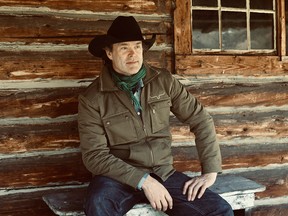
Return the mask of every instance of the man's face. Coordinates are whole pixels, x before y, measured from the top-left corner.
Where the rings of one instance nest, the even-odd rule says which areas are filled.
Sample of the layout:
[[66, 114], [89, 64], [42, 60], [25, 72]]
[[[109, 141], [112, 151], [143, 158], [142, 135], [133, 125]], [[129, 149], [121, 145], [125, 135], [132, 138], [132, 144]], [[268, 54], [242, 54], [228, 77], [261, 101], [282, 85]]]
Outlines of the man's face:
[[106, 50], [106, 53], [108, 57], [112, 62], [113, 67], [115, 71], [121, 74], [128, 76], [135, 74], [139, 71], [143, 63], [143, 52], [142, 41], [128, 41], [130, 42], [125, 42], [117, 43], [113, 44], [112, 50]]

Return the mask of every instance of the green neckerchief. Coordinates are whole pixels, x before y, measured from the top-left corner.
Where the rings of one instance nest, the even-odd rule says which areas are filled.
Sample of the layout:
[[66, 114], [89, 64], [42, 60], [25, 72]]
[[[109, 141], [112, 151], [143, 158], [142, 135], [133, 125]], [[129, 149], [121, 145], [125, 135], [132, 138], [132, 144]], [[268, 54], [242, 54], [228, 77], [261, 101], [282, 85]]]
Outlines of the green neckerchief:
[[111, 67], [110, 68], [111, 73], [114, 80], [118, 88], [128, 93], [129, 96], [132, 100], [134, 104], [136, 110], [142, 110], [140, 103], [133, 93], [133, 89], [136, 87], [140, 80], [144, 78], [146, 74], [146, 69], [143, 64], [142, 67], [140, 69], [136, 74], [129, 76], [122, 75], [118, 73]]

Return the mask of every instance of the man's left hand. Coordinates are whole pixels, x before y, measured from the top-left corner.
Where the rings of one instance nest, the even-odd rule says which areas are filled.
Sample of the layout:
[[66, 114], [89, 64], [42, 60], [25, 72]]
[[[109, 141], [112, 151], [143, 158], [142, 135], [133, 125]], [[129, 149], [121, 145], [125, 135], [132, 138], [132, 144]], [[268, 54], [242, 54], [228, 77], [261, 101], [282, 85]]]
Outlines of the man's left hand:
[[183, 190], [183, 191], [184, 196], [186, 193], [188, 201], [193, 201], [196, 197], [196, 195], [198, 199], [201, 198], [207, 188], [213, 185], [216, 180], [217, 175], [216, 171], [215, 173], [210, 173], [204, 174], [198, 177], [195, 177], [185, 183]]

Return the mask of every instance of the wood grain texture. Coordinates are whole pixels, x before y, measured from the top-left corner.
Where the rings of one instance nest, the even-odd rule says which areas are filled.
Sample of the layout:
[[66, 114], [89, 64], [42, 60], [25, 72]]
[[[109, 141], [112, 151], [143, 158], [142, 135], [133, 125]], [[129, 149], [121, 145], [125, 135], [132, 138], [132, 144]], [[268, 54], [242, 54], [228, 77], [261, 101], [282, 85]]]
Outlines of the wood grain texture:
[[8, 6], [13, 7], [17, 6], [34, 7], [34, 8], [41, 7], [47, 7], [51, 9], [62, 10], [74, 10], [79, 11], [84, 10], [96, 12], [114, 12], [116, 11], [121, 13], [125, 12], [142, 14], [159, 14], [157, 15], [165, 14], [169, 14], [172, 6], [171, 1], [144, 0], [132, 0], [128, 1], [124, 0], [103, 0], [99, 1], [83, 0], [75, 0], [71, 1], [55, 0], [44, 1], [34, 0], [4, 0], [0, 2], [0, 6]]
[[288, 62], [281, 62], [277, 56], [243, 56], [239, 55], [231, 56], [220, 56], [198, 55], [184, 56], [180, 55], [175, 57], [176, 65], [176, 69], [177, 73], [181, 74], [190, 75], [220, 75], [225, 76], [229, 75], [240, 76], [270, 77], [280, 75], [287, 75], [288, 71]]
[[[36, 13], [28, 14], [15, 14], [11, 13], [7, 14], [1, 14], [1, 6], [0, 8], [0, 30], [1, 38], [0, 42], [16, 42], [20, 44], [20, 42], [27, 44], [39, 43], [60, 44], [64, 45], [77, 44], [87, 44], [92, 40], [95, 35], [105, 34], [112, 23], [115, 16], [111, 17], [108, 14], [105, 19], [101, 16], [91, 14], [87, 16], [79, 14], [79, 17], [75, 17], [73, 13], [67, 15], [55, 14], [47, 14], [43, 13], [35, 14]], [[167, 18], [150, 18], [136, 17], [142, 31], [145, 36], [150, 37], [152, 33], [160, 36], [156, 38], [158, 44], [172, 44], [171, 35], [172, 30], [171, 21]]]
[[[33, 82], [33, 80], [46, 82], [50, 80], [61, 79], [63, 80], [68, 79], [77, 79], [94, 78], [100, 73], [102, 66], [102, 60], [91, 55], [88, 51], [88, 44], [84, 51], [71, 50], [49, 51], [9, 51], [0, 52], [0, 80], [32, 80], [29, 82]], [[151, 64], [158, 67], [163, 67], [171, 71], [173, 66], [172, 61], [171, 51], [163, 51], [150, 51], [145, 55], [145, 59]], [[51, 83], [51, 87], [53, 87], [53, 83]]]
[[281, 205], [272, 205], [260, 206], [253, 208], [251, 212], [251, 216], [287, 216], [288, 214], [288, 209], [287, 205], [283, 204], [279, 204]]
[[18, 158], [17, 157], [6, 159], [1, 161], [0, 174], [0, 189], [30, 188], [44, 186], [53, 186], [76, 184], [80, 184], [83, 182], [87, 182], [91, 177], [91, 175], [86, 169], [82, 163], [82, 159], [80, 153], [70, 153], [59, 155], [43, 155]]
[[[27, 119], [25, 118], [16, 120], [14, 119], [8, 119], [0, 121], [0, 153], [9, 154], [13, 154], [21, 152], [27, 152], [64, 149], [68, 147], [73, 148], [79, 146], [79, 141], [76, 114], [69, 117], [61, 117], [53, 119], [46, 118], [42, 119]], [[245, 112], [238, 114], [225, 114], [211, 115], [215, 120], [216, 129], [218, 140], [222, 146], [252, 146], [261, 152], [262, 146], [267, 146], [275, 144], [284, 144], [288, 142], [287, 138], [288, 134], [287, 129], [287, 111], [277, 111], [279, 112], [257, 113], [253, 112], [249, 113]], [[194, 135], [189, 131], [189, 127], [179, 122], [172, 115], [171, 120], [171, 130], [174, 146], [191, 146], [194, 142]], [[277, 150], [270, 149], [272, 152]]]
[[174, 46], [175, 54], [178, 55], [178, 54], [183, 55], [188, 55], [192, 53], [192, 35], [191, 30], [192, 26], [191, 23], [191, 19], [188, 18], [191, 17], [191, 9], [187, 9], [191, 7], [191, 1], [189, 0], [176, 0], [175, 3], [174, 17], [178, 17], [174, 20]]
[[77, 120], [74, 117], [74, 120], [69, 120], [57, 121], [45, 124], [44, 122], [35, 123], [31, 125], [22, 123], [16, 124], [6, 125], [2, 125], [0, 131], [0, 153], [5, 155], [22, 153], [26, 153], [46, 151], [55, 151], [62, 150], [67, 148], [72, 149], [79, 147], [79, 140]]
[[[86, 181], [90, 176], [83, 165], [81, 158], [81, 153], [76, 148], [69, 154], [68, 149], [64, 151], [59, 150], [53, 154], [51, 151], [45, 153], [28, 156], [15, 155], [12, 157], [2, 158], [0, 170], [0, 188], [11, 188], [32, 187], [52, 185], [63, 184], [69, 184], [72, 182], [81, 182]], [[229, 146], [221, 146], [223, 159], [223, 170], [244, 168], [263, 167], [273, 164], [284, 165], [288, 163], [288, 153], [287, 144], [276, 144], [272, 145], [265, 145], [261, 146], [261, 151], [255, 153], [255, 147], [260, 148], [257, 145], [243, 146], [237, 146], [233, 147]], [[196, 172], [200, 171], [200, 165], [195, 147], [173, 147], [173, 153], [175, 157], [174, 162], [175, 168], [181, 171], [191, 171]], [[17, 179], [13, 177], [17, 175]]]
[[[276, 82], [278, 83], [248, 84], [208, 83], [197, 85], [192, 85], [187, 87], [188, 91], [197, 98], [207, 108], [211, 107], [221, 109], [228, 107], [233, 108], [246, 107], [247, 111], [240, 112], [235, 109], [235, 114], [226, 117], [231, 119], [231, 123], [245, 119], [252, 119], [249, 121], [256, 121], [260, 118], [271, 119], [277, 124], [283, 123], [287, 122], [286, 111], [278, 111], [263, 113], [254, 113], [253, 108], [262, 107], [279, 107], [288, 105], [288, 84], [285, 82]], [[2, 108], [0, 112], [0, 117], [35, 117], [46, 116], [54, 118], [63, 115], [77, 114], [78, 95], [85, 90], [86, 86], [71, 88], [65, 88], [53, 87], [53, 82], [50, 81], [51, 88], [25, 89], [20, 89], [0, 90], [0, 104]], [[75, 75], [68, 75], [64, 70], [61, 75], [60, 71], [54, 73], [55, 78], [68, 79], [72, 77], [84, 78], [79, 70], [75, 70]], [[35, 73], [43, 76], [44, 71], [35, 71]], [[97, 76], [95, 71], [95, 75], [91, 73], [91, 81]], [[53, 76], [53, 73], [47, 73], [47, 76]], [[41, 80], [34, 82], [39, 82], [39, 87], [41, 87]], [[17, 78], [22, 78], [19, 72]], [[33, 72], [27, 76], [34, 76]], [[48, 81], [43, 80], [42, 83], [47, 83]]]
[[77, 114], [78, 110], [77, 108], [78, 104], [78, 95], [85, 90], [82, 88], [51, 88], [49, 89], [26, 89], [21, 91], [20, 89], [6, 90], [0, 91], [1, 96], [0, 101], [0, 105], [2, 108], [0, 112], [0, 118], [11, 118], [24, 117], [35, 118], [46, 117], [55, 118], [61, 116]]

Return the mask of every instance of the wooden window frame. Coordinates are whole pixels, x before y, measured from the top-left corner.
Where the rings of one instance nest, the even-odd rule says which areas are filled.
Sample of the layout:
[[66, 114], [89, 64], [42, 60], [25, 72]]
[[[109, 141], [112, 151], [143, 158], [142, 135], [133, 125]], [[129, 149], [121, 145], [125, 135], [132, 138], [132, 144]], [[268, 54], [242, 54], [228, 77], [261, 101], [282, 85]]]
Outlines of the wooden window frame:
[[[203, 53], [201, 54], [197, 53], [193, 53], [192, 46], [192, 25], [191, 10], [192, 0], [175, 0], [174, 23], [174, 39], [175, 63], [176, 69], [180, 70], [189, 65], [185, 65], [185, 61], [183, 61], [183, 57], [185, 57], [187, 62], [191, 57], [200, 56], [205, 56], [205, 58], [209, 58], [210, 55], [212, 59], [216, 56]], [[276, 42], [276, 46], [277, 54], [269, 56], [258, 52], [251, 56], [243, 56], [243, 59], [259, 58], [266, 59], [268, 58], [280, 60], [288, 60], [288, 55], [286, 52], [286, 34], [285, 11], [285, 1], [281, 0], [276, 0], [276, 11], [277, 9], [276, 18], [276, 27], [277, 31]], [[231, 55], [225, 55], [217, 54], [217, 57], [222, 59], [227, 58], [236, 58], [234, 57], [242, 55], [238, 53], [228, 53]]]

